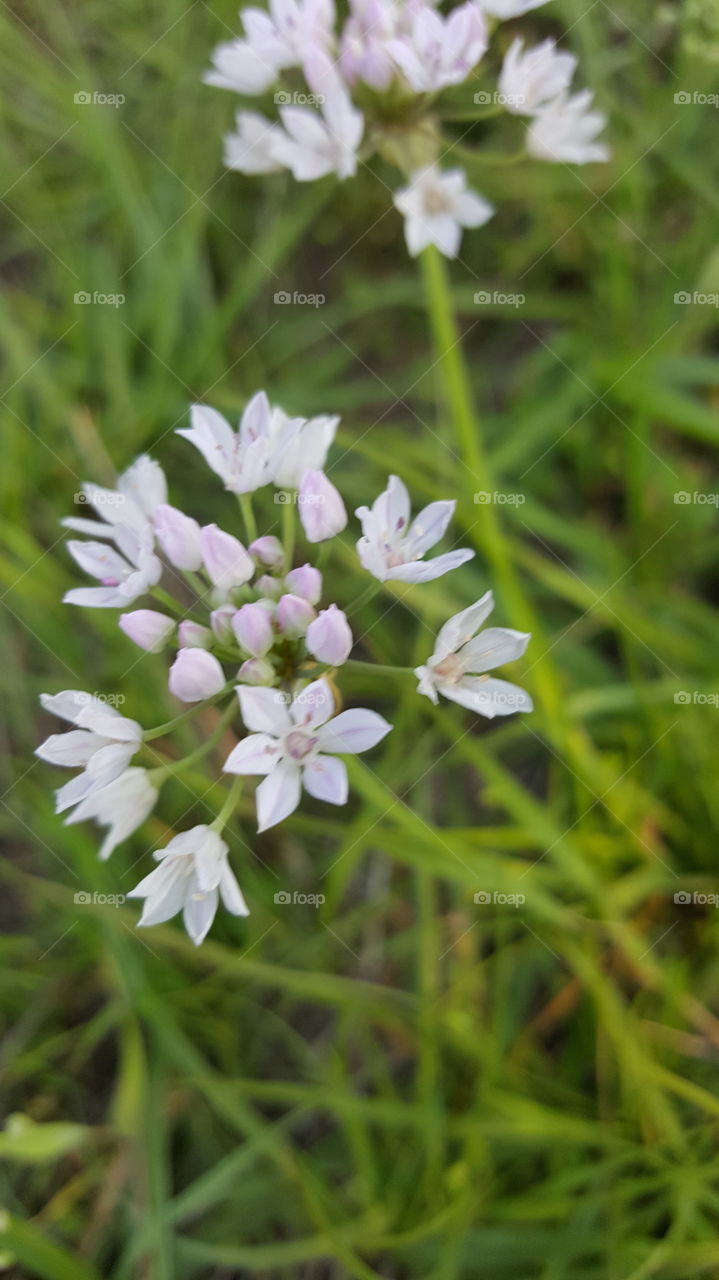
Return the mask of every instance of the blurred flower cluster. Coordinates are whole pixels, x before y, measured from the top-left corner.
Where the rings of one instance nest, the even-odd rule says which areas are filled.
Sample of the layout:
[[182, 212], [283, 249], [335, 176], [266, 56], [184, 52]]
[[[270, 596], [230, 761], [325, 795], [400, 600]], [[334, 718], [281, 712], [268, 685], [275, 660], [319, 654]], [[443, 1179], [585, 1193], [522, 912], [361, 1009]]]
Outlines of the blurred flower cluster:
[[[188, 758], [164, 757], [148, 744], [171, 735], [176, 725], [201, 708], [218, 707], [218, 735], [239, 718], [247, 731], [227, 755], [222, 770], [236, 779], [214, 821], [177, 835], [156, 856], [160, 864], [130, 894], [145, 899], [141, 925], [156, 924], [182, 911], [187, 932], [197, 944], [208, 934], [219, 900], [238, 916], [248, 911], [230, 868], [222, 832], [236, 811], [241, 777], [257, 776], [256, 805], [259, 832], [286, 819], [298, 806], [303, 790], [315, 799], [342, 806], [348, 799], [348, 774], [342, 757], [374, 749], [392, 727], [375, 709], [343, 708], [338, 680], [355, 644], [348, 616], [387, 581], [418, 585], [450, 572], [472, 557], [473, 551], [457, 548], [427, 559], [427, 554], [443, 537], [455, 510], [454, 500], [434, 501], [412, 519], [409, 493], [396, 475], [370, 507], [358, 508], [357, 568], [371, 579], [353, 605], [324, 600], [323, 573], [315, 562], [294, 563], [295, 513], [310, 556], [346, 529], [348, 518], [342, 497], [323, 469], [340, 419], [289, 417], [261, 392], [248, 402], [236, 431], [214, 408], [194, 405], [189, 428], [179, 429], [238, 500], [246, 536], [198, 520], [168, 502], [168, 485], [160, 465], [146, 456], [139, 457], [110, 490], [87, 483], [79, 496], [85, 515], [64, 520], [65, 526], [88, 537], [67, 542], [71, 556], [98, 584], [69, 590], [67, 604], [118, 610], [121, 631], [142, 651], [170, 653], [166, 688], [183, 707], [173, 721], [145, 730], [100, 695], [71, 689], [41, 697], [46, 710], [72, 726], [67, 732], [52, 735], [37, 750], [42, 760], [81, 771], [57, 791], [57, 812], [69, 812], [69, 824], [92, 818], [108, 829], [99, 852], [103, 860], [150, 816], [166, 778], [189, 761], [204, 758], [220, 738], [213, 735]], [[529, 635], [494, 627], [475, 635], [493, 606], [491, 592], [443, 626], [433, 654], [416, 673], [420, 691], [436, 703], [440, 694], [489, 718], [533, 707], [525, 692], [486, 673], [524, 653]], [[275, 487], [272, 527], [258, 536], [251, 495], [267, 486]], [[148, 595], [153, 607], [128, 608]], [[384, 668], [376, 667], [378, 691]]]
[[[334, 0], [269, 0], [269, 12], [253, 7], [241, 10], [243, 36], [218, 45], [205, 82], [247, 96], [273, 95], [276, 111], [271, 117], [255, 110], [238, 110], [234, 131], [225, 138], [225, 165], [248, 175], [288, 170], [298, 182], [313, 181], [332, 174], [341, 180], [349, 178], [375, 154], [400, 171], [401, 181], [392, 198], [404, 218], [408, 251], [414, 256], [431, 243], [449, 258], [457, 255], [463, 229], [480, 227], [494, 212], [486, 198], [469, 188], [463, 167], [441, 168], [441, 162], [460, 142], [445, 129], [454, 120], [486, 119], [501, 110], [526, 119], [526, 153], [542, 161], [581, 164], [609, 159], [608, 148], [597, 140], [606, 118], [593, 109], [590, 91], [569, 92], [577, 61], [572, 54], [559, 51], [551, 39], [528, 49], [517, 36], [506, 50], [496, 91], [486, 89], [484, 60], [496, 22], [519, 17], [545, 0], [466, 0], [443, 14], [433, 0], [349, 0], [349, 13], [339, 26]], [[473, 148], [470, 158], [481, 161], [482, 152]]]

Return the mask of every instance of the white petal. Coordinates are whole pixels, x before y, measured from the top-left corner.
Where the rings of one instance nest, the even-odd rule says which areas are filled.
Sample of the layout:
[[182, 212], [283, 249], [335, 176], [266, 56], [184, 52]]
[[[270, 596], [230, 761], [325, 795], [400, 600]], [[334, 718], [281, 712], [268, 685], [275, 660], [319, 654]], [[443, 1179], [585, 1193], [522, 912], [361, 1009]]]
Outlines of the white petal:
[[415, 556], [422, 555], [442, 538], [454, 513], [456, 502], [452, 500], [445, 500], [431, 503], [421, 511], [412, 523], [408, 535], [408, 550], [410, 555]]
[[528, 694], [517, 686], [505, 681], [493, 678], [465, 677], [459, 684], [441, 683], [439, 687], [441, 693], [447, 698], [466, 708], [491, 719], [523, 711], [533, 711], [533, 703]]
[[197, 887], [193, 886], [192, 890], [186, 895], [183, 913], [183, 922], [188, 935], [196, 946], [200, 945], [204, 940], [212, 924], [217, 910], [218, 900], [218, 893], [216, 889], [204, 893]]
[[312, 728], [324, 724], [332, 714], [335, 707], [334, 698], [330, 687], [324, 677], [310, 684], [296, 696], [290, 709], [293, 725]]
[[129, 565], [118, 552], [106, 543], [98, 542], [84, 542], [72, 540], [67, 543], [67, 549], [81, 568], [91, 576], [101, 581], [105, 585], [115, 585], [123, 582], [129, 572]]
[[465, 645], [459, 652], [464, 671], [474, 674], [480, 674], [517, 659], [524, 653], [531, 638], [531, 633], [523, 633], [508, 628], [492, 627], [485, 630]]
[[260, 783], [256, 792], [258, 831], [264, 831], [280, 822], [295, 810], [300, 800], [301, 788], [301, 772], [298, 766], [285, 761], [276, 767], [271, 774]]
[[382, 716], [371, 710], [363, 708], [357, 708], [342, 712], [319, 730], [317, 734], [320, 752], [356, 754], [370, 749], [385, 737], [392, 727]]
[[278, 690], [265, 687], [242, 686], [237, 689], [243, 721], [248, 729], [260, 733], [267, 733], [280, 737], [291, 730], [292, 724], [288, 708], [286, 695]]
[[243, 895], [235, 877], [226, 860], [222, 866], [220, 882], [220, 894], [223, 905], [232, 914], [238, 916], [246, 916], [250, 914]]
[[105, 740], [90, 731], [82, 730], [72, 730], [65, 733], [51, 736], [35, 749], [35, 754], [44, 761], [62, 767], [72, 767], [85, 766], [97, 750], [105, 744]]
[[306, 791], [315, 798], [337, 805], [346, 804], [348, 796], [348, 780], [346, 767], [343, 761], [335, 757], [318, 755], [305, 766], [303, 772], [303, 784]]
[[113, 587], [103, 587], [91, 588], [74, 588], [63, 595], [63, 603], [71, 604], [82, 607], [99, 608], [126, 608], [128, 601], [127, 595]]
[[387, 579], [401, 581], [409, 583], [420, 583], [433, 580], [458, 567], [473, 557], [475, 552], [469, 550], [457, 550], [439, 556], [429, 561], [417, 561], [390, 568], [387, 572]]
[[493, 610], [494, 604], [493, 592], [489, 590], [479, 601], [458, 613], [448, 620], [439, 631], [435, 646], [434, 657], [441, 659], [456, 651], [473, 636]]
[[277, 764], [279, 748], [276, 738], [264, 733], [250, 735], [238, 743], [228, 757], [223, 766], [223, 771], [240, 775], [268, 775]]

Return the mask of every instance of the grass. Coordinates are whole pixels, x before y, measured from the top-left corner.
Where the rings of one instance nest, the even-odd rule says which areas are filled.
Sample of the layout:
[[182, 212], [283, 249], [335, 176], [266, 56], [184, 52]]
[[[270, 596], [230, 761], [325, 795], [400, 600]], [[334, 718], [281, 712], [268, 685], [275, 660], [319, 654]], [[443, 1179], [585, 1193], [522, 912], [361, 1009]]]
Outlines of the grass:
[[[0, 10], [2, 233], [2, 653], [3, 1014], [9, 1027], [1, 1051], [6, 1111], [28, 1117], [0, 1134], [1, 1242], [10, 1276], [62, 1280], [226, 1277], [490, 1280], [678, 1280], [719, 1276], [717, 916], [712, 906], [675, 904], [675, 892], [716, 894], [716, 702], [717, 607], [716, 505], [674, 495], [714, 495], [719, 431], [717, 309], [674, 303], [678, 291], [718, 293], [716, 121], [710, 106], [675, 103], [676, 92], [716, 92], [719, 34], [709, 6], [560, 0], [523, 21], [530, 34], [565, 33], [610, 120], [613, 162], [580, 170], [527, 164], [471, 172], [498, 214], [471, 236], [449, 276], [494, 490], [520, 499], [483, 508], [471, 496], [485, 485], [458, 460], [418, 266], [407, 259], [385, 188], [366, 174], [344, 187], [247, 180], [222, 172], [219, 138], [232, 113], [230, 98], [198, 83], [209, 49], [237, 22], [234, 3], [120, 0], [113, 8], [41, 0]], [[348, 671], [342, 686], [348, 701], [368, 700], [396, 724], [384, 746], [352, 769], [353, 803], [340, 814], [309, 803], [278, 832], [255, 836], [250, 796], [240, 806], [232, 859], [253, 914], [246, 922], [223, 918], [198, 952], [173, 923], [138, 937], [136, 906], [76, 905], [75, 892], [125, 893], [168, 830], [158, 814], [102, 867], [91, 827], [64, 828], [52, 812], [53, 773], [31, 754], [48, 727], [38, 708], [39, 691], [75, 687], [123, 694], [127, 713], [151, 726], [172, 716], [161, 657], [131, 655], [111, 616], [71, 612], [59, 599], [77, 581], [58, 528], [84, 478], [106, 482], [144, 448], [165, 465], [177, 503], [239, 531], [238, 512], [173, 431], [197, 397], [233, 415], [260, 385], [289, 410], [343, 414], [332, 470], [351, 508], [375, 495], [395, 468], [419, 500], [458, 494], [457, 533], [482, 554], [451, 577], [407, 591], [386, 591], [362, 608], [360, 657], [390, 665], [420, 662], [440, 621], [495, 585], [499, 625], [535, 624], [535, 638], [515, 677], [536, 695], [536, 715], [490, 726], [447, 704], [434, 712], [407, 681]], [[202, 775], [187, 775], [161, 807], [167, 821], [201, 821], [219, 802]], [[347, 602], [363, 590], [348, 529], [328, 575], [328, 597]], [[278, 889], [326, 895], [321, 907], [275, 905]], [[275, 305], [280, 290], [327, 295], [319, 308]], [[474, 303], [476, 290], [526, 295], [522, 306]], [[75, 304], [79, 290], [125, 295], [121, 306]], [[126, 95], [120, 108], [74, 102], [86, 90]], [[525, 895], [521, 905], [474, 903], [478, 891]], [[186, 729], [189, 751], [215, 724]]]

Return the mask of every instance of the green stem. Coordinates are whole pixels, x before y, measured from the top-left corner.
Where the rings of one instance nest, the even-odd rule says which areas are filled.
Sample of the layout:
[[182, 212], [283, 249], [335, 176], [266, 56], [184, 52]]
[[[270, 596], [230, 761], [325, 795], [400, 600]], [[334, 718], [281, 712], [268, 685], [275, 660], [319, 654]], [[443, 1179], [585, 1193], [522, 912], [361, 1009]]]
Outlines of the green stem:
[[204, 601], [208, 593], [209, 588], [200, 578], [195, 572], [188, 570], [184, 570], [183, 576], [200, 601]]
[[216, 819], [212, 822], [211, 829], [220, 834], [230, 819], [236, 808], [238, 799], [242, 788], [243, 780], [243, 776], [236, 776], [233, 780], [222, 808]]
[[167, 608], [180, 617], [185, 617], [185, 611], [177, 600], [162, 588], [155, 586], [150, 594]]
[[234, 697], [225, 709], [214, 729], [200, 746], [194, 751], [179, 760], [169, 761], [161, 767], [167, 773], [173, 773], [180, 769], [186, 768], [205, 756], [218, 742], [231, 721], [236, 714], [238, 709]]
[[257, 528], [252, 505], [251, 493], [239, 494], [238, 496], [248, 542], [249, 543], [253, 542], [257, 536]]
[[344, 669], [351, 669], [381, 676], [385, 676], [394, 678], [399, 675], [409, 676], [414, 674], [411, 668], [384, 664], [380, 664], [350, 659], [343, 664]]
[[369, 602], [379, 591], [382, 584], [377, 580], [372, 580], [366, 588], [355, 599], [344, 611], [348, 616], [355, 612]]
[[285, 552], [285, 571], [288, 572], [292, 567], [294, 552], [296, 527], [295, 522], [295, 494], [291, 491], [290, 496], [292, 500], [282, 504], [282, 540]]
[[186, 711], [180, 714], [169, 721], [144, 732], [142, 741], [150, 741], [167, 734], [196, 715], [199, 711], [206, 709], [222, 699], [235, 688], [235, 682], [230, 680], [220, 692], [205, 700], [195, 704]]

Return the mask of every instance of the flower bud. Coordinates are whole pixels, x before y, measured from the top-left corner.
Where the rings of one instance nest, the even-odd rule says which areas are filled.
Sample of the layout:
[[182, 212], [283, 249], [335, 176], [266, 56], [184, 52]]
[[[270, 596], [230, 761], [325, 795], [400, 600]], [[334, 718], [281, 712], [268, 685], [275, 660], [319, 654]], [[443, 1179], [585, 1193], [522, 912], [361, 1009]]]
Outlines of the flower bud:
[[353, 645], [353, 636], [345, 614], [333, 603], [328, 609], [321, 611], [308, 627], [306, 638], [307, 649], [318, 661], [334, 666], [339, 666], [347, 660]]
[[322, 590], [322, 576], [319, 570], [308, 563], [298, 568], [292, 570], [286, 577], [284, 581], [286, 589], [290, 592], [308, 601], [311, 605], [315, 605], [321, 598]]
[[234, 633], [241, 648], [256, 657], [261, 657], [272, 647], [274, 636], [270, 609], [262, 602], [246, 603], [233, 615], [232, 624]]
[[256, 561], [264, 567], [271, 569], [280, 568], [284, 562], [284, 550], [278, 538], [272, 535], [256, 538], [249, 546], [249, 551]]
[[297, 595], [286, 594], [281, 597], [277, 605], [276, 620], [281, 631], [286, 637], [297, 638], [304, 635], [309, 625], [315, 617], [315, 612], [308, 602]]
[[300, 519], [307, 539], [312, 543], [322, 542], [336, 535], [347, 526], [347, 513], [339, 492], [322, 471], [307, 470], [303, 475], [299, 490], [298, 497]]
[[169, 690], [180, 700], [186, 702], [194, 702], [203, 700], [219, 692], [225, 686], [225, 678], [223, 670], [217, 658], [202, 648], [182, 648], [178, 653], [169, 673]]
[[232, 621], [235, 611], [234, 605], [230, 604], [226, 604], [212, 611], [210, 615], [210, 621], [212, 630], [215, 636], [221, 643], [226, 644], [232, 643], [233, 638]]
[[195, 647], [207, 649], [211, 648], [214, 640], [213, 632], [209, 628], [191, 620], [182, 620], [178, 626], [179, 647], [184, 648], [190, 648]]
[[246, 584], [253, 575], [255, 567], [252, 559], [241, 542], [232, 535], [220, 530], [215, 523], [202, 528], [201, 537], [204, 565], [213, 585], [228, 593], [232, 588]]
[[175, 628], [175, 624], [172, 619], [157, 611], [146, 609], [141, 609], [120, 615], [119, 625], [123, 632], [137, 645], [144, 650], [150, 652], [159, 652], [167, 643]]
[[238, 673], [239, 680], [245, 684], [266, 686], [274, 683], [275, 675], [273, 667], [266, 659], [259, 657], [253, 657], [242, 664]]
[[282, 579], [263, 574], [253, 585], [255, 590], [263, 596], [271, 600], [275, 601], [279, 598], [283, 591], [283, 584]]
[[171, 505], [162, 504], [154, 510], [154, 522], [156, 536], [164, 554], [171, 565], [181, 570], [194, 571], [201, 568], [203, 562], [200, 527], [196, 521]]

